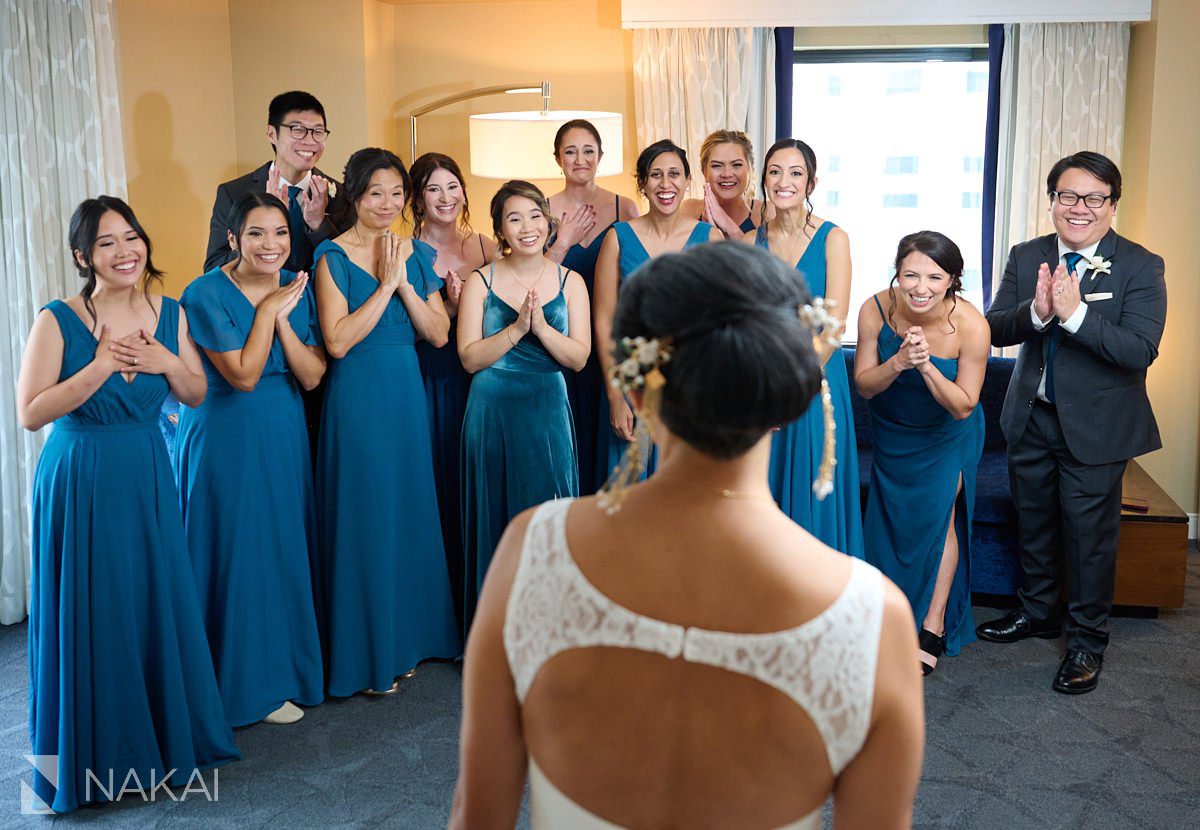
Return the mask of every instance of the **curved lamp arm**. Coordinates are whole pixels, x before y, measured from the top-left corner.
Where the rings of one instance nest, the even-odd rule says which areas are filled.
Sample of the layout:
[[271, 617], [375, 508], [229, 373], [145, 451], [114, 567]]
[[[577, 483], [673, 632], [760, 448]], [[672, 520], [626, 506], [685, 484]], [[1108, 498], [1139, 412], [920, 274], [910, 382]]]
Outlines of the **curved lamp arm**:
[[547, 112], [550, 106], [551, 86], [549, 80], [538, 83], [511, 85], [496, 85], [456, 94], [439, 99], [410, 113], [410, 166], [416, 158], [417, 138], [417, 119], [423, 115], [448, 105], [475, 98], [504, 93], [539, 93], [543, 100], [543, 113]]

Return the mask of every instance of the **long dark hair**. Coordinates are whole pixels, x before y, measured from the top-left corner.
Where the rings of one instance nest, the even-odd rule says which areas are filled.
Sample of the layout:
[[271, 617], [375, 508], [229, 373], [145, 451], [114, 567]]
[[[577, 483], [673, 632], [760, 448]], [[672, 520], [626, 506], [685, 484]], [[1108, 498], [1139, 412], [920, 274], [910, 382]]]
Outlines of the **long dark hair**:
[[411, 180], [408, 171], [399, 157], [386, 149], [370, 147], [355, 151], [349, 158], [344, 168], [342, 189], [333, 207], [334, 221], [338, 227], [351, 228], [357, 220], [357, 203], [369, 188], [371, 177], [377, 170], [390, 169], [397, 171], [402, 179], [405, 196], [405, 207], [412, 198]]
[[896, 306], [895, 287], [903, 261], [909, 255], [914, 252], [921, 253], [928, 257], [949, 276], [951, 281], [947, 293], [951, 297], [952, 306], [947, 318], [953, 332], [957, 330], [950, 319], [957, 305], [957, 300], [963, 289], [962, 276], [965, 262], [956, 243], [940, 232], [929, 230], [922, 230], [905, 236], [900, 240], [894, 262], [894, 274], [888, 288], [889, 297], [888, 322], [894, 329], [894, 311]]
[[[241, 264], [243, 258], [240, 241], [249, 213], [259, 207], [264, 207], [276, 209], [282, 214], [285, 223], [289, 228], [289, 253], [290, 255], [291, 234], [288, 209], [278, 197], [264, 191], [250, 191], [243, 194], [233, 205], [226, 219], [225, 225], [227, 232], [232, 234], [238, 245], [236, 252], [237, 256], [233, 263], [233, 270]], [[280, 258], [286, 263], [288, 256], [284, 256]]]
[[161, 289], [164, 272], [154, 266], [152, 259], [152, 246], [148, 236], [129, 205], [119, 198], [105, 195], [84, 200], [73, 213], [69, 223], [68, 242], [71, 258], [84, 282], [80, 295], [92, 320], [92, 330], [95, 330], [97, 319], [92, 299], [96, 286], [96, 278], [92, 263], [92, 252], [96, 242], [101, 218], [109, 211], [114, 211], [124, 219], [146, 246], [146, 260], [142, 290], [153, 311], [153, 304], [149, 302], [149, 289], [152, 282]]
[[807, 172], [807, 181], [805, 199], [807, 211], [805, 218], [804, 227], [813, 227], [811, 220], [814, 210], [811, 200], [811, 194], [815, 187], [815, 180], [817, 165], [815, 154], [811, 147], [803, 141], [793, 138], [782, 138], [777, 141], [769, 148], [764, 157], [760, 184], [764, 199], [767, 200], [766, 179], [771, 157], [777, 152], [786, 149], [794, 149], [799, 151], [803, 156]]
[[412, 193], [409, 198], [409, 207], [413, 221], [413, 238], [419, 238], [426, 216], [423, 192], [434, 172], [439, 169], [444, 169], [457, 178], [463, 197], [463, 207], [459, 217], [459, 226], [461, 231], [470, 231], [469, 208], [469, 201], [461, 169], [454, 159], [442, 153], [427, 152], [415, 160], [410, 171], [412, 188]]

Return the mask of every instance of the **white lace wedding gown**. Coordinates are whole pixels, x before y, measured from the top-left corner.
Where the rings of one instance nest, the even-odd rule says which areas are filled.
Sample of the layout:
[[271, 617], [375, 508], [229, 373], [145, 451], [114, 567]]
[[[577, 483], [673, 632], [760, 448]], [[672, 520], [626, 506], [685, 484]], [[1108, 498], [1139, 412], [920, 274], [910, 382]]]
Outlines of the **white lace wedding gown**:
[[[836, 777], [861, 750], [869, 726], [882, 615], [882, 577], [877, 570], [858, 559], [852, 559], [852, 575], [841, 595], [823, 612], [795, 629], [761, 634], [739, 634], [684, 627], [636, 614], [610, 600], [590, 583], [569, 554], [564, 525], [571, 500], [563, 499], [543, 504], [531, 519], [506, 612], [504, 643], [518, 698], [522, 702], [541, 667], [554, 655], [569, 649], [601, 646], [631, 648], [718, 667], [756, 679], [786, 694], [807, 713], [823, 738], [831, 769]], [[582, 830], [621, 830], [618, 826], [586, 810], [556, 789], [530, 756], [531, 827]], [[807, 830], [820, 827], [820, 808], [780, 830]]]

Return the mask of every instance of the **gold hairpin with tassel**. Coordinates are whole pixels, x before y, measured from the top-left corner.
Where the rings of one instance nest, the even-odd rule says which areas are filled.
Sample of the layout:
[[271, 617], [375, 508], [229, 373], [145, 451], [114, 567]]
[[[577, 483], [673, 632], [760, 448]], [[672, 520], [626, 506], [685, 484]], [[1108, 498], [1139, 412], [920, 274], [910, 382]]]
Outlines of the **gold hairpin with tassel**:
[[834, 469], [836, 465], [836, 423], [831, 392], [824, 369], [827, 360], [840, 346], [845, 323], [831, 312], [837, 302], [820, 297], [800, 308], [799, 315], [813, 332], [813, 346], [822, 367], [820, 394], [824, 426], [823, 452], [817, 476], [812, 485], [813, 493], [821, 501], [833, 491]]

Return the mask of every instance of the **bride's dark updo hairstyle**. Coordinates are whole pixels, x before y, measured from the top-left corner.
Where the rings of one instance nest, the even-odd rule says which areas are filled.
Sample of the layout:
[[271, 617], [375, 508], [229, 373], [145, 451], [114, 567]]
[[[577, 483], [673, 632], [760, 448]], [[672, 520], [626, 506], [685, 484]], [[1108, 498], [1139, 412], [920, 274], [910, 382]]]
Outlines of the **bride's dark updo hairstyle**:
[[614, 319], [613, 336], [617, 343], [624, 337], [671, 338], [674, 354], [660, 369], [667, 380], [662, 392], [660, 418], [667, 428], [697, 450], [717, 459], [733, 459], [750, 450], [770, 429], [795, 420], [807, 410], [820, 386], [822, 368], [813, 348], [813, 332], [799, 317], [799, 308], [811, 301], [810, 293], [792, 269], [763, 249], [731, 242], [717, 242], [654, 258], [622, 286]]

